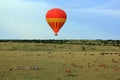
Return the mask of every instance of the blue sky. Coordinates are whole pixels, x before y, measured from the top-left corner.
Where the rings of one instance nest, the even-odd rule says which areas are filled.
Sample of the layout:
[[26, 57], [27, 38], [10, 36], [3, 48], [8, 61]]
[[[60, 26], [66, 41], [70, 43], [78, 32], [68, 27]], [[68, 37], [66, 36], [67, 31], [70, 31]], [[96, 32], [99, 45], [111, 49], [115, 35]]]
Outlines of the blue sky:
[[[120, 41], [120, 0], [75, 0], [0, 0], [0, 39], [119, 39]], [[47, 11], [52, 8], [56, 8], [54, 7], [60, 8], [66, 11], [67, 15], [67, 20], [65, 24], [59, 32], [59, 36], [54, 36], [54, 33], [46, 22], [45, 17]]]

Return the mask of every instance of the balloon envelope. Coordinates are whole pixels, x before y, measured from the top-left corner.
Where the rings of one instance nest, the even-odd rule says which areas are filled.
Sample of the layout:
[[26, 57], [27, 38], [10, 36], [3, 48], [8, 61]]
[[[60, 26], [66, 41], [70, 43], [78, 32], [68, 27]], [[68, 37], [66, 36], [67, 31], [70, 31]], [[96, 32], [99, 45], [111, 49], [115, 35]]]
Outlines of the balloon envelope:
[[52, 8], [54, 9], [50, 9], [46, 14], [46, 20], [48, 24], [49, 24], [53, 31], [54, 31], [55, 35], [57, 35], [59, 31], [62, 27], [64, 24], [66, 20], [67, 16], [65, 12], [66, 11], [61, 10], [63, 9], [56, 8]]

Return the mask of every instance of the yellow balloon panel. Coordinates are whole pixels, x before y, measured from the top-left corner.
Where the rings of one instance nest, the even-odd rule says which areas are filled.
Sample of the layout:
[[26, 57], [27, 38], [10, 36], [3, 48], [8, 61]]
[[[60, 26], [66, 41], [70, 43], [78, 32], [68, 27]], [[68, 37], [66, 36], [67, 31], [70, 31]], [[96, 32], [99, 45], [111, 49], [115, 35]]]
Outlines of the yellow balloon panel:
[[63, 23], [67, 20], [64, 18], [48, 18], [46, 19], [48, 23], [51, 22], [62, 22]]

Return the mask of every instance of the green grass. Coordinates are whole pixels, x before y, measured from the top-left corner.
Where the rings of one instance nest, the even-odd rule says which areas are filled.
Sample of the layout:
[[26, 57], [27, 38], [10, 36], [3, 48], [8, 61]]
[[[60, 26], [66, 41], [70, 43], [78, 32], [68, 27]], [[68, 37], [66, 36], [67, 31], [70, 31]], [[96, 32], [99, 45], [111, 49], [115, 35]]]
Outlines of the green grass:
[[[106, 46], [92, 45], [79, 45], [65, 44], [50, 44], [36, 43], [21, 43], [15, 42], [17, 43], [11, 42], [0, 42], [0, 51], [61, 51], [59, 52], [63, 51], [64, 53], [64, 51], [71, 52], [75, 51], [74, 52], [76, 51], [77, 53], [79, 50], [79, 52], [83, 51], [94, 52], [108, 52], [106, 51], [111, 52], [120, 52], [120, 46]], [[84, 47], [84, 51], [83, 49]]]
[[[61, 44], [63, 45], [57, 44], [48, 44], [26, 43], [0, 43], [0, 80], [120, 80], [120, 55], [119, 51], [120, 49], [119, 47], [111, 46], [89, 46], [89, 47], [85, 45], [82, 46], [76, 45], [71, 45]], [[36, 70], [32, 68], [36, 65], [39, 66], [40, 70]], [[85, 47], [86, 49], [87, 50], [82, 50], [81, 46], [82, 47]], [[105, 52], [108, 54], [102, 55], [100, 54], [103, 53]], [[114, 53], [118, 53], [116, 54], [110, 54], [111, 52]], [[21, 66], [25, 68], [19, 69]], [[26, 68], [28, 69], [23, 69]], [[13, 48], [14, 46], [14, 50]]]

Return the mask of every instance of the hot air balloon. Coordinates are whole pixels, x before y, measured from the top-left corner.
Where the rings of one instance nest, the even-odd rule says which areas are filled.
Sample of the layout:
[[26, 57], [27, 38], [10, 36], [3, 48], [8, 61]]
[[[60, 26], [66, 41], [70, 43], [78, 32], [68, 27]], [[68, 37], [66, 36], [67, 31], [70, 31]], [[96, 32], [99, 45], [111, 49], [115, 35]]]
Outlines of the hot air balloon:
[[54, 32], [55, 34], [55, 36], [57, 36], [59, 31], [62, 27], [66, 21], [67, 16], [64, 10], [57, 8], [52, 8], [54, 9], [50, 9], [46, 14], [46, 20], [49, 25]]

